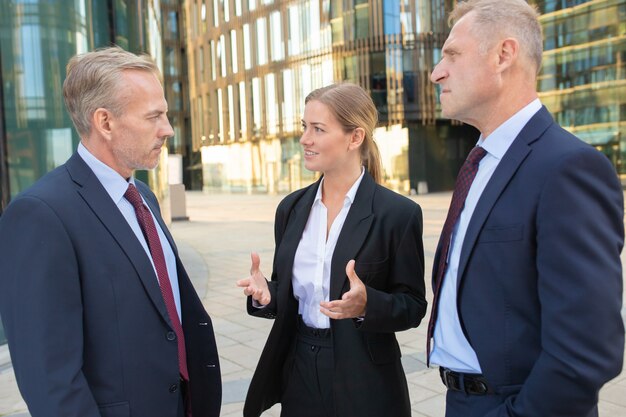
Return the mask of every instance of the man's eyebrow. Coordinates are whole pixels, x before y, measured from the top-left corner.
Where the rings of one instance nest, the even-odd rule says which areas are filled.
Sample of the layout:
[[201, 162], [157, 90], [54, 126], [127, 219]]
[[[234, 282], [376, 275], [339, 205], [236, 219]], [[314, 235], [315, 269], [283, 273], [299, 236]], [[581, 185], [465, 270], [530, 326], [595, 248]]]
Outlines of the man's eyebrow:
[[146, 113], [146, 116], [154, 116], [163, 114], [167, 113], [167, 110], [155, 109], [153, 110], [151, 110]]
[[449, 46], [444, 46], [442, 50], [442, 54], [458, 53], [456, 52], [458, 52], [458, 48], [457, 50], [454, 46], [447, 45]]

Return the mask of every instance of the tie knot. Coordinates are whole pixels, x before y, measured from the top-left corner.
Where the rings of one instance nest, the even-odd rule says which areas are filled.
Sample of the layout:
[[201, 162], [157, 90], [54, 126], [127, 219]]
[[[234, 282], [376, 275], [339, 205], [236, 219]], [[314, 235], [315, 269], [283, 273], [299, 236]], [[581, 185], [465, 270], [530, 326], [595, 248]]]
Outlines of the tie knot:
[[143, 201], [141, 196], [137, 189], [133, 184], [129, 184], [128, 188], [124, 195], [125, 198], [132, 204], [135, 209], [139, 208], [143, 206]]
[[473, 164], [478, 164], [481, 160], [487, 153], [487, 151], [483, 148], [479, 146], [475, 146], [471, 151], [467, 157], [467, 161]]

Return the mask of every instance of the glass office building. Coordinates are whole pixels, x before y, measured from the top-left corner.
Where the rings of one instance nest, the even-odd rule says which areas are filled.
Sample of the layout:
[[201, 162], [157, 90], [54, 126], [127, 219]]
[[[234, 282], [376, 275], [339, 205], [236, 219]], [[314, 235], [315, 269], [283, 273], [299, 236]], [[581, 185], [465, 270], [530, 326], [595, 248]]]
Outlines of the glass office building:
[[[62, 96], [62, 85], [65, 78], [65, 65], [73, 55], [114, 43], [132, 52], [148, 52], [158, 64], [162, 64], [161, 21], [159, 2], [139, 2], [128, 0], [68, 0], [48, 1], [26, 0], [5, 0], [0, 3], [0, 202], [0, 213], [11, 198], [31, 185], [44, 174], [64, 162], [76, 149], [79, 138], [65, 109]], [[162, 201], [167, 199], [166, 176], [167, 168], [137, 175], [149, 182]], [[0, 342], [4, 342], [4, 333], [0, 327]], [[163, 204], [165, 218], [169, 204]]]
[[[193, 149], [201, 149], [205, 188], [250, 191], [286, 192], [302, 186], [314, 179], [314, 175], [303, 168], [298, 140], [304, 99], [311, 90], [338, 81], [353, 81], [370, 91], [379, 111], [380, 126], [376, 133], [384, 164], [386, 185], [402, 192], [452, 189], [458, 166], [479, 135], [473, 128], [442, 118], [436, 89], [429, 80], [429, 74], [440, 57], [440, 49], [449, 32], [446, 13], [454, 6], [454, 0], [291, 0], [191, 0], [186, 2]], [[624, 142], [626, 99], [625, 70], [626, 20], [626, 0], [569, 0], [531, 1], [539, 7], [545, 35], [544, 63], [538, 83], [541, 98], [559, 123], [606, 154], [622, 176], [626, 176], [626, 168], [622, 162], [626, 146]]]
[[448, 33], [445, 10], [451, 9], [452, 1], [390, 0], [304, 0], [284, 1], [262, 0], [191, 0], [186, 2], [192, 125], [192, 136], [195, 147], [202, 150], [205, 188], [269, 192], [285, 192], [299, 188], [313, 180], [314, 174], [304, 169], [299, 146], [300, 122], [306, 95], [314, 89], [339, 81], [349, 81], [361, 85], [371, 93], [380, 113], [380, 123], [375, 135], [381, 151], [387, 185], [401, 192], [451, 189], [460, 162], [476, 137], [474, 129], [441, 118], [435, 88], [429, 80], [430, 71], [439, 58], [440, 48]]
[[626, 166], [624, 162], [626, 155], [626, 0], [564, 1], [534, 1], [542, 14], [541, 21], [544, 31], [544, 50], [543, 65], [539, 78], [540, 98], [552, 113], [557, 122], [583, 140], [593, 145], [607, 156], [615, 166], [622, 179], [626, 178]]

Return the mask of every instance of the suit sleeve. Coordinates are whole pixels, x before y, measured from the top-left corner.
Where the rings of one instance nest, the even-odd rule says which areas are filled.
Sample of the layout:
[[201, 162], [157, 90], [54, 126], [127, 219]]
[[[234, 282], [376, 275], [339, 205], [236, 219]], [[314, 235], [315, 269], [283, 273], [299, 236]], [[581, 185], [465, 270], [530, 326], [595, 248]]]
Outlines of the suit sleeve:
[[384, 290], [375, 288], [366, 285], [367, 297], [366, 313], [363, 322], [356, 324], [361, 331], [386, 332], [395, 332], [417, 327], [425, 315], [427, 303], [425, 297], [424, 274], [424, 253], [422, 239], [422, 215], [420, 207], [415, 204], [409, 219], [405, 221], [406, 217], [398, 216], [396, 221], [401, 222], [402, 236], [398, 241], [393, 251], [387, 278], [388, 287]]
[[571, 153], [563, 160], [549, 177], [541, 193], [536, 220], [537, 233], [536, 240], [537, 247], [536, 264], [538, 276], [538, 295], [541, 308], [541, 327], [542, 349], [529, 376], [517, 396], [512, 397], [487, 416], [587, 416], [597, 404], [599, 388], [622, 371], [624, 344], [624, 328], [620, 312], [622, 303], [622, 274], [620, 256], [624, 240], [623, 211], [623, 194], [613, 168], [603, 155], [588, 148]]
[[96, 417], [101, 415], [82, 371], [83, 355], [83, 336], [81, 288], [79, 270], [72, 242], [59, 218], [46, 203], [34, 197], [23, 197], [13, 201], [0, 220], [0, 263], [3, 269], [0, 284], [2, 316], [8, 338], [13, 365], [18, 385], [33, 417]]

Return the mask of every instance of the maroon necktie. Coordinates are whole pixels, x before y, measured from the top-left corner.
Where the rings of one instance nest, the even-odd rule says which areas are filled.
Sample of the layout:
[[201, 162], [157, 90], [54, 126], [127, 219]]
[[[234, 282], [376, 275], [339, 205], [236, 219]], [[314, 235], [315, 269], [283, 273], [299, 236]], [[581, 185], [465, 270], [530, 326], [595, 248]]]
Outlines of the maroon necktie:
[[160, 288], [172, 326], [176, 335], [178, 347], [179, 369], [181, 377], [186, 381], [189, 381], [187, 367], [185, 341], [183, 331], [176, 308], [172, 289], [161, 244], [155, 224], [150, 211], [143, 202], [142, 198], [134, 184], [130, 184], [124, 196], [134, 207], [138, 222], [148, 243], [153, 262], [156, 270]]
[[429, 366], [430, 354], [430, 343], [433, 336], [437, 315], [439, 295], [447, 265], [448, 252], [451, 245], [451, 240], [453, 229], [464, 206], [466, 197], [478, 170], [479, 164], [481, 160], [487, 153], [484, 148], [476, 146], [472, 150], [459, 171], [456, 181], [455, 187], [447, 217], [445, 221], [440, 239], [439, 252], [439, 260], [433, 288], [434, 295], [430, 318], [428, 326], [427, 341], [427, 366]]

